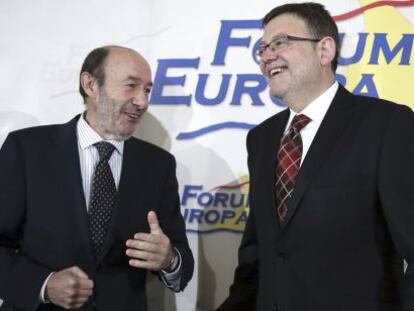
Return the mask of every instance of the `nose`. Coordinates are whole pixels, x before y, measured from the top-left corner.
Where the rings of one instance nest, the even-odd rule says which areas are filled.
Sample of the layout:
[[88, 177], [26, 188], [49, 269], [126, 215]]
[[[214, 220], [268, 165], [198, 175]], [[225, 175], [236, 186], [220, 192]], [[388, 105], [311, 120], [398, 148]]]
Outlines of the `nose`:
[[138, 90], [132, 99], [132, 104], [137, 107], [141, 110], [146, 110], [148, 107], [149, 100], [148, 99], [148, 95], [146, 91], [144, 90]]
[[266, 48], [263, 52], [260, 58], [260, 62], [265, 64], [269, 61], [271, 61], [277, 59], [278, 55], [278, 51], [271, 51], [270, 48]]
[[279, 55], [277, 51], [273, 52], [268, 49], [266, 49], [263, 54], [262, 54], [259, 62], [259, 66], [262, 73], [263, 74], [266, 76], [267, 74], [266, 66], [274, 61], [275, 61], [278, 59]]

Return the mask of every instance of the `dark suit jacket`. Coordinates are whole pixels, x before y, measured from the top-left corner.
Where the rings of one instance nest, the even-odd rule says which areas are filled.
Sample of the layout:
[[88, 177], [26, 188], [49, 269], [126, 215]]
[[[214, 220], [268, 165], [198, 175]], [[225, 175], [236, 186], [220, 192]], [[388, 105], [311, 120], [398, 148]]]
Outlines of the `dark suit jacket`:
[[[250, 214], [239, 251], [239, 264], [230, 296], [218, 310], [255, 310], [264, 311], [271, 310], [294, 311], [414, 311], [414, 272], [412, 267], [414, 256], [414, 117], [412, 110], [407, 107], [368, 97], [355, 96], [340, 87], [315, 137], [297, 176], [295, 190], [289, 204], [286, 223], [281, 228], [278, 223], [274, 191], [276, 159], [278, 147], [289, 116], [289, 109], [277, 114], [250, 131], [247, 138], [248, 162], [250, 177]], [[408, 261], [408, 270], [403, 274], [403, 257]]]
[[0, 151], [0, 297], [6, 301], [0, 310], [62, 310], [51, 304], [39, 306], [39, 295], [42, 284], [51, 272], [77, 265], [94, 280], [94, 295], [81, 310], [91, 310], [94, 303], [98, 311], [129, 310], [147, 310], [145, 292], [146, 270], [133, 268], [128, 265], [125, 242], [137, 232], [149, 232], [147, 217], [148, 210], [156, 210], [163, 231], [182, 255], [181, 283], [180, 290], [184, 288], [192, 276], [194, 262], [185, 233], [185, 226], [180, 211], [174, 159], [169, 153], [153, 145], [134, 138], [125, 141], [122, 170], [118, 192], [118, 200], [100, 258], [95, 261], [89, 234], [87, 213], [81, 178], [76, 131], [77, 116], [67, 124], [36, 127], [10, 133]]

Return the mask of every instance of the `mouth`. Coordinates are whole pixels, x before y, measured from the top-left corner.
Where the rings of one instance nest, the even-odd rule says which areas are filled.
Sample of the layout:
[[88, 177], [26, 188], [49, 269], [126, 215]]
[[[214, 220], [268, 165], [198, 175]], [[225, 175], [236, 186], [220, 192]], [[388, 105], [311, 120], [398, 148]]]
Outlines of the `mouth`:
[[143, 113], [133, 112], [125, 112], [127, 111], [123, 112], [133, 121], [137, 121], [141, 118], [142, 114]]
[[282, 66], [280, 67], [273, 68], [269, 70], [268, 69], [268, 74], [271, 78], [272, 77], [284, 72], [287, 68], [288, 67]]

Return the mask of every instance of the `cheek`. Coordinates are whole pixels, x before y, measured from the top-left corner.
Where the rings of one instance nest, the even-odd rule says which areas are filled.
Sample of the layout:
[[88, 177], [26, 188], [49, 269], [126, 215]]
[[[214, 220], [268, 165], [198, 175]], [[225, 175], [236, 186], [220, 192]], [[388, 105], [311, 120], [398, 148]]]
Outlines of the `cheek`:
[[260, 61], [259, 66], [261, 73], [266, 76], [265, 66], [263, 61]]

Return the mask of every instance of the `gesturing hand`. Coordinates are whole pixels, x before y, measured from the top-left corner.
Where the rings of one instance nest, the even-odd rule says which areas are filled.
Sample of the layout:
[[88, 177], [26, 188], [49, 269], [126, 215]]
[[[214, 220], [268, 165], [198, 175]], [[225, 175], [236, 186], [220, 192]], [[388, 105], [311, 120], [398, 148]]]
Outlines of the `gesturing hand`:
[[154, 211], [150, 211], [147, 216], [148, 223], [150, 227], [150, 233], [136, 233], [132, 239], [127, 240], [126, 244], [127, 246], [126, 255], [130, 257], [129, 264], [133, 267], [142, 268], [154, 271], [159, 271], [168, 267], [173, 259], [174, 254], [168, 237], [163, 232], [159, 224], [156, 213]]
[[70, 268], [58, 271], [50, 277], [47, 283], [45, 292], [46, 298], [50, 300], [51, 303], [66, 309], [76, 309], [81, 307], [89, 298], [93, 292], [93, 282], [79, 267], [75, 266]]

